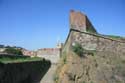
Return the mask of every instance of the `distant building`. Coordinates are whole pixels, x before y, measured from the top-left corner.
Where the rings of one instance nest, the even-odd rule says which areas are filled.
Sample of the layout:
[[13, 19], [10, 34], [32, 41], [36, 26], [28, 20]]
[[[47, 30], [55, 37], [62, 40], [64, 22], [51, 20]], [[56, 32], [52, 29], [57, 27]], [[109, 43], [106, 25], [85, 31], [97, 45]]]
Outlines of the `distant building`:
[[58, 43], [56, 47], [54, 48], [45, 48], [39, 49], [35, 52], [37, 52], [37, 56], [40, 57], [42, 57], [49, 60], [53, 63], [57, 63], [60, 57], [61, 49], [63, 47], [63, 43]]
[[56, 49], [57, 48], [61, 49], [63, 47], [63, 43], [59, 43], [56, 45]]
[[37, 55], [35, 51], [31, 51], [24, 49], [22, 49], [22, 51], [23, 55], [28, 56], [36, 56]]
[[4, 51], [8, 48], [11, 48], [18, 49], [22, 51], [23, 55], [28, 56], [35, 56], [36, 54], [36, 52], [34, 51], [30, 51], [25, 49], [21, 47], [13, 46], [8, 46], [0, 45], [0, 54], [9, 54]]
[[4, 54], [4, 52], [6, 48], [0, 48], [0, 54]]
[[62, 47], [63, 47], [63, 43], [57, 43], [56, 47], [54, 48], [43, 48], [39, 49], [36, 51], [31, 51], [21, 47], [11, 46], [7, 46], [1, 45], [0, 52], [0, 54], [6, 54], [5, 51], [5, 49], [10, 47], [21, 50], [24, 56], [35, 56], [42, 57], [49, 60], [53, 63], [55, 63], [59, 60]]

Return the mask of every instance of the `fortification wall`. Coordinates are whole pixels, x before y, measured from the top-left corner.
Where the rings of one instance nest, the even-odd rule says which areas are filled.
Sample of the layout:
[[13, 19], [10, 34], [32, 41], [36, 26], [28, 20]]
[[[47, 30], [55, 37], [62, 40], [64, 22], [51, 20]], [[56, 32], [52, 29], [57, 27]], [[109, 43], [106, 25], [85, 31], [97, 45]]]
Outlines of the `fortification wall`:
[[53, 63], [57, 63], [60, 58], [60, 54], [61, 50], [60, 48], [42, 48], [44, 49], [39, 49], [37, 52], [37, 56], [40, 57], [42, 57], [49, 60]]
[[94, 28], [93, 26], [86, 15], [81, 13], [82, 12], [75, 12], [73, 9], [70, 13], [70, 29], [76, 29], [77, 30], [86, 32], [89, 31], [92, 33], [92, 32], [97, 33], [97, 32]]
[[[89, 20], [85, 14], [83, 14], [80, 12], [71, 11], [70, 14], [70, 31], [67, 39], [63, 48], [63, 52], [64, 50], [66, 51], [70, 49], [72, 45], [75, 45], [73, 44], [78, 43], [82, 45], [82, 47], [86, 49], [86, 50], [90, 50], [105, 51], [109, 51], [117, 53], [118, 52], [125, 53], [125, 39], [117, 38], [114, 39], [114, 38], [109, 37], [105, 35], [98, 34], [94, 28], [92, 24]], [[74, 25], [76, 26], [71, 26]]]
[[[66, 49], [67, 47], [67, 50], [71, 48], [73, 45], [77, 43], [81, 44], [84, 49], [89, 50], [104, 51], [116, 53], [116, 54], [119, 53], [125, 54], [125, 42], [124, 40], [114, 39], [107, 37], [97, 34], [90, 33], [86, 32], [82, 32], [78, 30], [71, 29], [68, 37], [64, 47]], [[67, 46], [68, 45], [70, 46]]]
[[[88, 27], [84, 27], [70, 26], [71, 27], [68, 36], [61, 53], [62, 57], [62, 65], [58, 68], [57, 72], [59, 71], [58, 77], [59, 76], [58, 82], [61, 83], [84, 83], [82, 82], [89, 83], [116, 83], [118, 82], [125, 83], [124, 77], [125, 79], [125, 74], [123, 73], [125, 68], [125, 38], [120, 37], [116, 36], [112, 36], [97, 34], [99, 33], [95, 32], [95, 29], [90, 28], [87, 31]], [[70, 19], [72, 24], [73, 22], [74, 24], [72, 25], [79, 25], [79, 21], [83, 22], [87, 22], [86, 21], [85, 19], [80, 19], [83, 15], [80, 14], [80, 17], [79, 16], [77, 17], [73, 20], [74, 17]], [[82, 26], [88, 26], [91, 27], [91, 23], [89, 23], [86, 25], [86, 23], [82, 23], [85, 24], [85, 25]], [[74, 13], [77, 15], [78, 15], [78, 13]], [[83, 47], [85, 49], [82, 49]], [[79, 19], [81, 20], [78, 20]], [[79, 44], [81, 45], [78, 45]], [[81, 47], [82, 45], [82, 48]], [[84, 52], [81, 52], [82, 51]]]
[[0, 83], [39, 83], [40, 81], [48, 70], [51, 64], [50, 61], [47, 61], [43, 59], [42, 61], [32, 61], [28, 62], [12, 63], [5, 63], [7, 64], [3, 63], [0, 63]]

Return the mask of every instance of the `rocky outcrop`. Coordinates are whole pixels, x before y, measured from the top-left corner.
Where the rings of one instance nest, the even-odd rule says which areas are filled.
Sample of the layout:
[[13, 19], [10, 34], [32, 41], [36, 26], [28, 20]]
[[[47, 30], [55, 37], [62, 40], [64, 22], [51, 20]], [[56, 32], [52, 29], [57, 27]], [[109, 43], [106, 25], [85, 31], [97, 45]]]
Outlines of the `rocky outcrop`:
[[39, 83], [42, 78], [48, 70], [51, 64], [50, 61], [48, 61], [44, 59], [43, 60], [35, 61], [20, 62], [12, 63], [0, 63], [0, 83]]
[[[64, 46], [62, 50], [61, 59], [61, 64], [58, 66], [57, 71], [57, 80], [54, 82], [59, 83], [125, 83], [125, 60], [125, 39], [120, 37], [118, 38], [112, 38], [111, 36], [107, 36], [99, 34], [96, 31], [93, 27], [90, 27], [91, 30], [95, 30], [92, 32], [87, 30], [88, 27], [87, 26], [92, 26], [90, 22], [89, 24], [91, 25], [87, 25], [86, 23], [80, 23], [88, 21], [84, 19], [87, 19], [85, 15], [83, 15], [79, 12], [78, 12], [72, 11], [71, 13], [72, 16], [72, 13], [77, 13], [78, 17], [76, 15], [75, 17], [69, 16], [71, 17], [70, 19], [71, 23], [74, 23], [71, 25], [81, 25], [85, 27], [77, 26], [71, 26], [69, 34]], [[73, 49], [76, 44], [79, 44], [83, 49], [82, 56], [79, 56], [75, 51], [74, 53]], [[79, 49], [81, 48], [77, 48], [75, 49]], [[78, 20], [79, 19], [81, 20]]]

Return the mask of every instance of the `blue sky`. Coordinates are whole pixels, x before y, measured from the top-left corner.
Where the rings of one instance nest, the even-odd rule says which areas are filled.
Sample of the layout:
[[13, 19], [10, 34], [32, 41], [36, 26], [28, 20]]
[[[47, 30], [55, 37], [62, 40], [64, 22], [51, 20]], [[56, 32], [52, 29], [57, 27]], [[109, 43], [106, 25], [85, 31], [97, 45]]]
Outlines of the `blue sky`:
[[26, 48], [30, 50], [47, 47], [48, 48], [55, 47], [56, 43], [59, 38], [61, 42], [65, 42], [69, 29], [69, 13], [71, 9], [85, 13], [89, 18], [92, 23], [99, 33], [106, 34], [125, 36], [125, 0], [0, 0], [0, 44], [20, 46]]

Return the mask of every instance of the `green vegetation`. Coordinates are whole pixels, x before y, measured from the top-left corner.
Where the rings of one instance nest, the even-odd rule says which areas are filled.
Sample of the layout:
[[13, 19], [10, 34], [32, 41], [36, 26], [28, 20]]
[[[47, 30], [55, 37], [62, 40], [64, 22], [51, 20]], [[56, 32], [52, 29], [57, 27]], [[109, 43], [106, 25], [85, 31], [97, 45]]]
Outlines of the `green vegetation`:
[[61, 72], [61, 68], [65, 65], [66, 65], [67, 61], [67, 55], [66, 51], [63, 51], [61, 54], [60, 64], [57, 65], [57, 68], [54, 74], [53, 79], [54, 83], [59, 83], [59, 73]]
[[[86, 83], [84, 80], [82, 83]], [[89, 83], [94, 83], [92, 81]]]
[[15, 58], [5, 57], [0, 57], [0, 62], [5, 63], [17, 63], [21, 62], [34, 61], [38, 61], [43, 60], [43, 58], [35, 57], [20, 57], [12, 56]]
[[73, 48], [73, 53], [74, 51], [77, 55], [82, 56], [84, 55], [82, 54], [88, 54], [94, 56], [95, 56], [96, 52], [96, 50], [87, 50], [83, 48], [80, 44], [76, 43], [73, 47], [72, 50]]
[[86, 83], [84, 80], [82, 83]]
[[5, 52], [9, 54], [19, 55], [23, 55], [22, 51], [20, 49], [16, 49], [12, 47], [9, 47], [5, 49]]
[[89, 83], [94, 83], [92, 81]]
[[67, 60], [66, 59], [66, 52], [61, 53], [63, 54], [62, 57], [63, 64], [66, 64]]
[[59, 77], [57, 74], [54, 74], [53, 79], [55, 83], [58, 83]]
[[63, 63], [66, 64], [67, 60], [66, 61], [66, 56], [63, 56]]
[[[13, 60], [9, 58], [4, 58], [7, 56], [3, 57], [4, 63], [0, 62], [0, 74], [1, 72], [0, 77], [0, 83], [39, 83], [40, 81], [46, 73], [50, 67], [51, 66], [51, 62], [47, 60], [36, 57], [31, 58], [29, 57], [25, 58], [19, 57], [19, 58], [15, 60], [15, 59]], [[9, 61], [7, 60], [11, 61], [9, 63], [5, 62], [5, 61]]]
[[96, 50], [87, 50], [82, 47], [79, 43], [76, 43], [72, 48], [74, 53], [75, 52], [77, 55], [82, 56], [84, 55], [82, 54], [86, 54], [94, 56], [96, 55]]
[[122, 39], [124, 38], [120, 36], [110, 35], [105, 35], [103, 36], [109, 37], [113, 39]]
[[77, 55], [82, 56], [84, 51], [84, 50], [80, 44], [76, 43], [72, 48], [74, 53], [75, 52]]
[[125, 63], [125, 60], [122, 60], [122, 63]]

